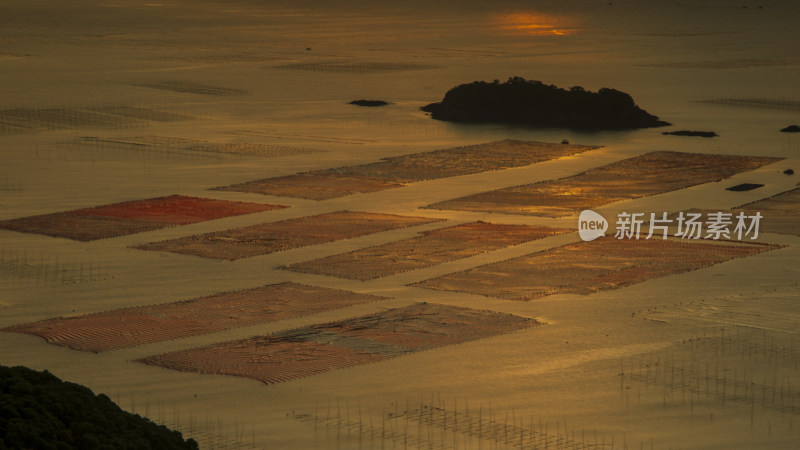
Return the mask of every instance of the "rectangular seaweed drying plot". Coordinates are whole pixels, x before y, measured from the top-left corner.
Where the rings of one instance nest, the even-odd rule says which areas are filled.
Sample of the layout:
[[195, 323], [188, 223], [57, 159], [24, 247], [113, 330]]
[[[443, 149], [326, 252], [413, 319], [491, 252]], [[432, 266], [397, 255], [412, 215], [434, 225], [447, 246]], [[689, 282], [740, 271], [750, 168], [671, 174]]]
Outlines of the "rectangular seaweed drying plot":
[[323, 200], [341, 197], [357, 193], [375, 192], [404, 186], [400, 183], [363, 177], [349, 177], [326, 174], [319, 171], [264, 179], [223, 187], [214, 188], [215, 190], [240, 192], [317, 200]]
[[501, 141], [386, 158], [373, 163], [315, 171], [280, 177], [263, 179], [214, 189], [321, 200], [358, 193], [373, 192], [402, 186], [407, 183], [523, 166], [584, 152], [599, 147], [511, 140]]
[[284, 208], [287, 206], [222, 200], [176, 195], [165, 197], [146, 199], [62, 212], [1, 221], [0, 228], [9, 230], [67, 238], [80, 241], [88, 241], [160, 229], [168, 226], [181, 225], [234, 216]]
[[146, 250], [165, 251], [211, 258], [233, 260], [349, 238], [395, 229], [425, 224], [442, 220], [428, 218], [376, 213], [345, 211], [334, 212], [268, 223], [140, 245], [134, 248]]
[[[720, 212], [729, 214], [733, 223], [737, 223], [737, 216], [742, 213], [750, 217], [760, 214], [760, 218], [758, 222], [758, 233], [759, 237], [765, 233], [773, 233], [800, 236], [800, 188], [796, 188], [766, 198], [728, 209], [707, 210], [703, 209], [690, 209], [684, 212], [688, 214], [700, 214], [702, 218]], [[678, 213], [674, 213], [669, 216], [673, 221], [678, 217]], [[735, 232], [732, 236], [736, 237]]]
[[589, 170], [573, 176], [476, 194], [432, 204], [426, 207], [433, 209], [493, 212], [538, 216], [557, 217], [566, 216], [614, 202], [649, 196], [723, 179], [738, 173], [757, 169], [762, 166], [778, 161], [783, 158], [687, 153], [668, 151], [657, 151], [634, 157]]
[[800, 188], [797, 188], [775, 195], [771, 197], [737, 207], [733, 209], [734, 217], [739, 211], [743, 211], [749, 214], [760, 212], [764, 218], [761, 221], [761, 232], [768, 232], [800, 236]]
[[345, 320], [327, 323], [203, 347], [151, 356], [138, 360], [147, 364], [188, 372], [249, 377], [270, 385], [343, 368], [376, 362], [412, 353], [516, 331], [539, 325], [536, 320], [502, 313], [429, 303], [418, 303], [409, 306]]
[[42, 337], [49, 343], [83, 351], [99, 352], [222, 331], [239, 327], [303, 316], [325, 311], [387, 299], [383, 297], [286, 282], [231, 292], [225, 292], [203, 297], [171, 303], [128, 308], [66, 318], [56, 318], [4, 328], [0, 331], [23, 333]]
[[292, 271], [328, 275], [349, 279], [368, 280], [397, 273], [426, 267], [445, 262], [472, 256], [482, 253], [566, 232], [573, 230], [536, 226], [496, 224], [483, 222], [474, 222], [435, 230], [423, 231], [417, 237], [291, 265], [283, 268]]
[[636, 240], [630, 239], [619, 240], [608, 237], [592, 241], [575, 243], [418, 282], [411, 286], [438, 290], [463, 292], [515, 300], [529, 300], [555, 294], [588, 294], [601, 290], [615, 289], [659, 277], [695, 270], [736, 258], [745, 257], [780, 248], [780, 245], [748, 244], [742, 243], [667, 239]]

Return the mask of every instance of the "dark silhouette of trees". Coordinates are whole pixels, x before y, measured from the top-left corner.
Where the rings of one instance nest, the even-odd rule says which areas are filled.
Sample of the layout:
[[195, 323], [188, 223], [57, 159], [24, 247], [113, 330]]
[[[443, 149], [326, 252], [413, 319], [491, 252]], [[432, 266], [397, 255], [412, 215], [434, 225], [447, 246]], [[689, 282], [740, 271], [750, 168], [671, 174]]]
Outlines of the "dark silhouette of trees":
[[192, 439], [184, 440], [181, 433], [156, 424], [145, 418], [124, 411], [103, 394], [96, 395], [89, 389], [80, 385], [63, 381], [46, 371], [40, 372], [23, 367], [10, 367], [0, 366], [0, 449], [75, 450], [135, 450], [160, 449], [197, 450], [199, 445]]
[[543, 127], [561, 127], [577, 129], [632, 129], [670, 125], [638, 107], [629, 94], [611, 88], [602, 88], [595, 93], [576, 85], [568, 90], [519, 77], [512, 77], [502, 84], [498, 79], [492, 82], [478, 81], [457, 86], [449, 90], [442, 101], [424, 106], [422, 110], [430, 113], [434, 119], [470, 123], [496, 123], [519, 124]]

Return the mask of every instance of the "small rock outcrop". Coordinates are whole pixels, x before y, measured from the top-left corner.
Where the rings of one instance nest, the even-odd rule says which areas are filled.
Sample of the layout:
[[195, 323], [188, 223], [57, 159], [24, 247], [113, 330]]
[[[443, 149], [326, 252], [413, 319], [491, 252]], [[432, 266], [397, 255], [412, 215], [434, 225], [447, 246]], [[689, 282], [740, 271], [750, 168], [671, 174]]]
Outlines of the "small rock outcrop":
[[388, 102], [381, 100], [365, 100], [354, 100], [348, 103], [350, 104], [359, 106], [372, 107], [383, 106], [388, 105]]
[[712, 131], [698, 131], [680, 130], [678, 131], [664, 132], [661, 134], [667, 135], [686, 136], [701, 137], [705, 137], [709, 138], [718, 136], [718, 134]]

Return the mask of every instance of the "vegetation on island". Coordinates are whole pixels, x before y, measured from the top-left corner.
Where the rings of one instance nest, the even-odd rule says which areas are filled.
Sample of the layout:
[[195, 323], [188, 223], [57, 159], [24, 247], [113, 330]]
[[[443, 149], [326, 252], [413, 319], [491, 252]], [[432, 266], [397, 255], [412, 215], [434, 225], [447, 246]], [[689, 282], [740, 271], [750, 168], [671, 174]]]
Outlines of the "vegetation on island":
[[11, 449], [64, 450], [78, 449], [137, 450], [157, 449], [198, 450], [198, 444], [192, 439], [184, 440], [181, 433], [156, 424], [145, 418], [122, 410], [105, 395], [96, 395], [86, 387], [61, 380], [47, 371], [39, 372], [23, 367], [7, 367], [0, 365], [0, 450]]
[[611, 88], [602, 88], [596, 93], [577, 86], [566, 89], [518, 77], [513, 77], [502, 83], [498, 79], [492, 82], [478, 81], [457, 86], [448, 91], [441, 102], [428, 104], [420, 109], [431, 114], [432, 118], [440, 120], [469, 123], [497, 123], [527, 125], [539, 127], [560, 127], [576, 129], [637, 129], [670, 125], [638, 107], [629, 94]]
[[800, 132], [800, 126], [796, 125], [790, 125], [778, 131], [783, 132]]

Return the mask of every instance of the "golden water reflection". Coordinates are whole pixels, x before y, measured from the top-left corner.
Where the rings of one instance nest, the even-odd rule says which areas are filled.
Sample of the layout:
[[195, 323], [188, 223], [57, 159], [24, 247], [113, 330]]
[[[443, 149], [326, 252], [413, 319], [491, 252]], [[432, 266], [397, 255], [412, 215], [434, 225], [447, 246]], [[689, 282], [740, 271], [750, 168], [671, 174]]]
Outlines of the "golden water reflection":
[[513, 13], [500, 15], [497, 19], [498, 27], [506, 31], [517, 34], [540, 35], [569, 35], [577, 33], [579, 30], [577, 20], [568, 16], [547, 14], [535, 12], [529, 12], [527, 13]]

